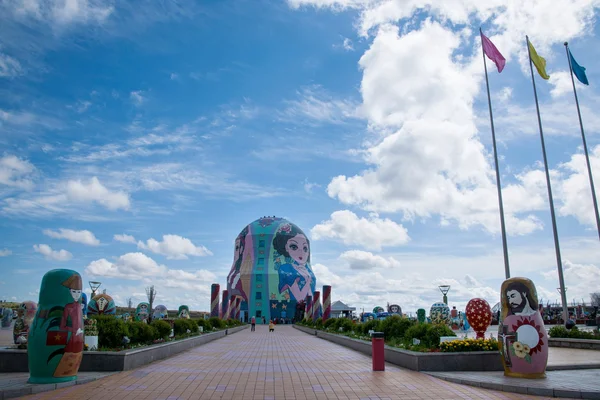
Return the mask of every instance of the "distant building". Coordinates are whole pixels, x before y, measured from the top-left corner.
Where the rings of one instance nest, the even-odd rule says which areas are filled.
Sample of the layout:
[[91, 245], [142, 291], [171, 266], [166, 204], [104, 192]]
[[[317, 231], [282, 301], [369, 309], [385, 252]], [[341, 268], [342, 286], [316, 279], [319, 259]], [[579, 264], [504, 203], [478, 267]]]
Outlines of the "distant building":
[[339, 300], [331, 304], [331, 318], [348, 318], [352, 319], [354, 312], [356, 309], [355, 307], [351, 307]]

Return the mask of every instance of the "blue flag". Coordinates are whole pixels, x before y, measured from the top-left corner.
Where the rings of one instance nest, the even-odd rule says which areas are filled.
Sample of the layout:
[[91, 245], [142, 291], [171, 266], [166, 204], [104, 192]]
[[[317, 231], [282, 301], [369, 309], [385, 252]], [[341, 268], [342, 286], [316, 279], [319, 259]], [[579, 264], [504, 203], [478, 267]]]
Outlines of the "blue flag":
[[569, 48], [569, 54], [571, 63], [572, 71], [577, 78], [580, 82], [586, 85], [590, 85], [589, 84], [587, 77], [585, 73], [586, 68], [579, 65], [575, 60]]

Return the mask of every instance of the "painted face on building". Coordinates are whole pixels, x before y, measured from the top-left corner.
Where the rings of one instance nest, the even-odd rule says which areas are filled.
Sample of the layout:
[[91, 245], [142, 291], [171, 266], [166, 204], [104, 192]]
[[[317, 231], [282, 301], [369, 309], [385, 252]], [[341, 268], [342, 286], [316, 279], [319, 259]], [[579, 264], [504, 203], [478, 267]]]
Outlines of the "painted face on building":
[[523, 298], [521, 294], [516, 290], [510, 290], [508, 291], [507, 292], [507, 296], [508, 302], [511, 308], [516, 308], [520, 306], [523, 302]]
[[70, 289], [70, 292], [74, 300], [74, 302], [78, 302], [81, 296], [82, 290], [80, 289]]
[[286, 251], [287, 251], [292, 259], [301, 265], [305, 265], [308, 259], [309, 255], [309, 249], [308, 242], [306, 238], [303, 234], [298, 234], [288, 240], [285, 246]]

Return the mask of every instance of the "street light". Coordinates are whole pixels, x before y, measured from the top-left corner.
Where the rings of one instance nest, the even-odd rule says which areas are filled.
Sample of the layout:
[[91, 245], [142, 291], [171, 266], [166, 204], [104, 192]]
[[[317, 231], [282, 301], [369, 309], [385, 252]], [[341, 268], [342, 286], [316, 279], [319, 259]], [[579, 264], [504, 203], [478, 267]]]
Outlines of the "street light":
[[439, 288], [443, 295], [443, 301], [447, 306], [448, 304], [447, 293], [448, 293], [451, 287], [450, 285], [440, 285]]
[[91, 296], [92, 299], [95, 295], [97, 289], [101, 286], [101, 282], [95, 281], [89, 281], [89, 285], [92, 291]]
[[[567, 304], [563, 304], [563, 316], [565, 324], [568, 322], [569, 318], [568, 308], [565, 308], [565, 305]], [[563, 293], [560, 287], [556, 289], [562, 297], [562, 293]], [[565, 298], [566, 300], [566, 293], [568, 288], [564, 286], [564, 290]]]

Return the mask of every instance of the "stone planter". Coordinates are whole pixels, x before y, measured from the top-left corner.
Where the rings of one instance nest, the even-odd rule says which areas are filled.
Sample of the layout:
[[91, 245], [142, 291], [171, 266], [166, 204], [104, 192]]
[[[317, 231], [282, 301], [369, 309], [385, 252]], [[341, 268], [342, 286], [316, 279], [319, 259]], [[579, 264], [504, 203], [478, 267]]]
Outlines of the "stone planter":
[[[423, 353], [400, 349], [385, 345], [385, 360], [398, 366], [417, 371], [503, 371], [500, 354], [495, 351], [480, 352], [432, 353]], [[307, 327], [294, 325], [295, 328], [304, 332], [355, 350], [371, 356], [372, 352], [371, 343], [361, 340], [351, 338], [341, 335], [333, 334]]]

